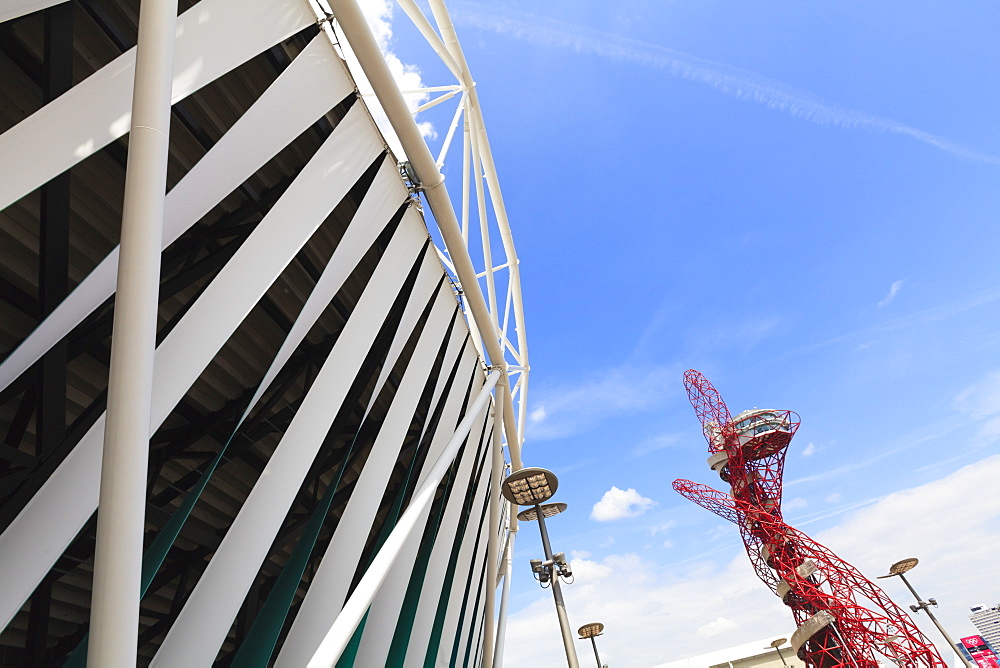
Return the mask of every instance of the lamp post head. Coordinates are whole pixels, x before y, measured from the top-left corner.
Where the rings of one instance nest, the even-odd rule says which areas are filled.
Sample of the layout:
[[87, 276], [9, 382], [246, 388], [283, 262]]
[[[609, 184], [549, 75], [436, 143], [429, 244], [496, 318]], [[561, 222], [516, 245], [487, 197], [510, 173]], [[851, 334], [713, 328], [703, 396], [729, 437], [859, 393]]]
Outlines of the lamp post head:
[[533, 468], [523, 468], [510, 474], [503, 482], [501, 486], [502, 494], [507, 500], [516, 505], [527, 506], [541, 504], [553, 496], [558, 486], [558, 480], [553, 473], [545, 469]]
[[771, 642], [769, 646], [776, 649], [783, 645], [787, 642], [787, 638], [780, 638]]
[[[548, 518], [558, 514], [566, 510], [568, 504], [562, 503], [541, 504], [540, 508], [543, 518]], [[538, 511], [533, 507], [520, 512], [517, 516], [518, 520], [525, 521], [534, 521], [538, 519]]]
[[595, 637], [602, 635], [604, 627], [603, 623], [590, 623], [579, 627], [578, 632], [580, 639], [585, 639]]
[[902, 575], [907, 572], [913, 569], [920, 561], [916, 558], [908, 558], [896, 562], [890, 566], [890, 570], [889, 574], [877, 577], [880, 579], [884, 579], [890, 577]]

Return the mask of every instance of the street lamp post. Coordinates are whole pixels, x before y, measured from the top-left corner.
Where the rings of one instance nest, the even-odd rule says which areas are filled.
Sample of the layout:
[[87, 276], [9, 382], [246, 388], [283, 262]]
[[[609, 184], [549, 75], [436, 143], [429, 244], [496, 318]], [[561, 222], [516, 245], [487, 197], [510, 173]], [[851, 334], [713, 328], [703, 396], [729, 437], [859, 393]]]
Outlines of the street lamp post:
[[[898, 576], [917, 600], [917, 605], [911, 605], [909, 609], [916, 613], [923, 609], [945, 639], [951, 651], [956, 653], [956, 645], [948, 633], [930, 610], [930, 606], [937, 607], [937, 601], [933, 598], [923, 601], [911, 584], [906, 579], [904, 574], [914, 568], [920, 561], [916, 558], [909, 558], [894, 563], [890, 568], [890, 574], [877, 577], [881, 579]], [[976, 668], [962, 654], [958, 653], [959, 658], [967, 668]]]
[[575, 648], [559, 580], [560, 576], [570, 576], [571, 572], [563, 554], [553, 555], [544, 519], [564, 511], [567, 504], [559, 503], [540, 505], [554, 495], [558, 485], [558, 480], [552, 472], [539, 468], [524, 468], [513, 473], [505, 479], [501, 490], [505, 498], [513, 504], [521, 506], [534, 506], [518, 514], [518, 519], [524, 521], [538, 521], [546, 561], [532, 560], [532, 569], [538, 576], [541, 583], [550, 580], [565, 651], [569, 668], [579, 668], [579, 663]]
[[591, 623], [583, 626], [578, 629], [580, 639], [590, 639], [593, 647], [594, 653], [598, 668], [602, 668], [602, 664], [600, 658], [596, 645], [595, 637], [602, 635], [604, 626], [602, 623]]
[[775, 640], [770, 643], [769, 647], [773, 648], [777, 653], [783, 665], [787, 667], [788, 665], [781, 652], [780, 647], [787, 642], [787, 638], [780, 638]]

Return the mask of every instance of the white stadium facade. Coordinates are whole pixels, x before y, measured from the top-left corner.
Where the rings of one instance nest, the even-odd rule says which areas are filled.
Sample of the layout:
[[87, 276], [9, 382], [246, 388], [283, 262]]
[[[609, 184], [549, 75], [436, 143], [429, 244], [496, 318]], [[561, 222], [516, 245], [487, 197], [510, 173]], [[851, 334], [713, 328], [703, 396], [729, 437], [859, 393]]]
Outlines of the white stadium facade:
[[[86, 0], [4, 0], [0, 7], [0, 629], [1, 666], [499, 666], [515, 523], [498, 487], [507, 470], [520, 468], [528, 367], [518, 264], [474, 82], [444, 2], [431, 0], [426, 14], [411, 0], [397, 0], [396, 20], [412, 22], [447, 80], [401, 91], [382, 39], [354, 0]], [[433, 156], [417, 122], [433, 108], [444, 114]]]

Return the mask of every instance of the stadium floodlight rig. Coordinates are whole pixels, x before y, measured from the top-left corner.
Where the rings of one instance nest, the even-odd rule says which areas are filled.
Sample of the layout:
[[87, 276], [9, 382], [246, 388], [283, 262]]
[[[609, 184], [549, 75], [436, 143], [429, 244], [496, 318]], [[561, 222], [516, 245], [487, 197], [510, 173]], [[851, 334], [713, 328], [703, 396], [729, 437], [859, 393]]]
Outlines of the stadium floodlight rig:
[[731, 488], [730, 494], [687, 480], [674, 480], [673, 488], [690, 500], [738, 525], [748, 554], [758, 576], [790, 607], [798, 627], [791, 638], [792, 648], [806, 665], [824, 668], [851, 666], [874, 668], [878, 665], [877, 654], [889, 657], [905, 668], [947, 666], [928, 639], [920, 632], [905, 612], [891, 601], [885, 593], [854, 568], [820, 544], [785, 523], [781, 513], [782, 474], [786, 450], [799, 425], [798, 415], [788, 410], [750, 409], [732, 417], [716, 388], [699, 372], [691, 369], [684, 374], [685, 387], [710, 447], [708, 464]]

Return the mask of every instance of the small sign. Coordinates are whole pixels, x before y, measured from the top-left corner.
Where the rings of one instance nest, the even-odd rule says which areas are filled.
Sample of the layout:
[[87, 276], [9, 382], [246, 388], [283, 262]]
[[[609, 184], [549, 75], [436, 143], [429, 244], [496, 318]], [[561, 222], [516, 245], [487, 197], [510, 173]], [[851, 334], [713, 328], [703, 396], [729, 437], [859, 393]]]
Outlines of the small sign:
[[1000, 660], [997, 656], [981, 636], [971, 636], [961, 638], [962, 644], [968, 651], [972, 659], [975, 661], [979, 668], [1000, 668]]

